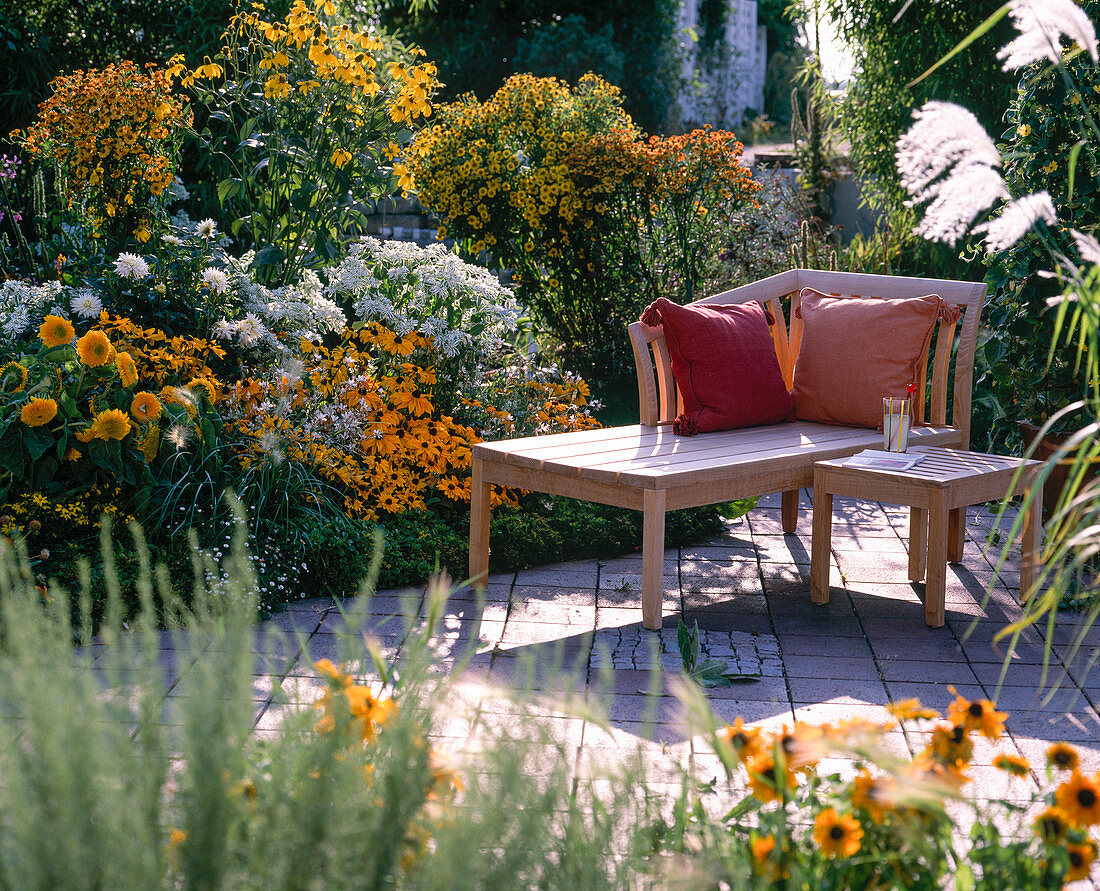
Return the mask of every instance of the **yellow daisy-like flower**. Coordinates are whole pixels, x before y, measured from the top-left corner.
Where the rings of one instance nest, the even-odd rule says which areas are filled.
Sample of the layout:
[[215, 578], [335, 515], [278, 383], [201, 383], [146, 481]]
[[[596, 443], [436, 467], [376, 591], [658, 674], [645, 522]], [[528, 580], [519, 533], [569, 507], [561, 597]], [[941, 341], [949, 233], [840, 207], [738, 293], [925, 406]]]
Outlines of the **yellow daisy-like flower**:
[[148, 423], [159, 418], [162, 412], [161, 404], [155, 395], [146, 391], [141, 391], [135, 395], [131, 403], [130, 412], [133, 417], [140, 422]]
[[815, 819], [813, 834], [815, 841], [822, 853], [829, 857], [851, 857], [859, 851], [864, 831], [856, 818], [849, 814], [841, 815], [833, 808], [826, 808]]
[[[947, 718], [953, 723], [977, 731], [987, 738], [998, 739], [1004, 731], [1004, 723], [1008, 713], [996, 711], [994, 704], [988, 700], [968, 700], [956, 693], [956, 699], [948, 708]], [[952, 693], [955, 693], [954, 687], [949, 687]]]
[[101, 412], [95, 417], [91, 426], [86, 433], [90, 433], [90, 439], [113, 440], [122, 440], [130, 433], [132, 426], [130, 421], [125, 412], [118, 409], [108, 409]]
[[942, 724], [934, 728], [930, 742], [925, 753], [931, 755], [943, 764], [954, 765], [961, 763], [969, 764], [973, 754], [973, 744], [969, 736], [969, 730], [961, 724]]
[[100, 367], [108, 364], [115, 359], [115, 349], [107, 337], [102, 331], [92, 330], [83, 335], [77, 342], [77, 352], [81, 362], [90, 367]]
[[1052, 806], [1047, 808], [1037, 816], [1034, 822], [1034, 831], [1046, 844], [1055, 844], [1060, 842], [1066, 835], [1071, 826], [1070, 817], [1058, 807]]
[[75, 330], [72, 324], [66, 319], [53, 315], [47, 315], [45, 319], [39, 328], [39, 338], [48, 347], [55, 347], [71, 343], [75, 335]]
[[1076, 749], [1067, 743], [1060, 742], [1051, 745], [1048, 749], [1046, 756], [1048, 765], [1056, 769], [1073, 771], [1079, 767], [1079, 755]]
[[135, 362], [132, 356], [126, 352], [122, 352], [117, 355], [115, 362], [123, 388], [130, 388], [137, 382], [138, 374]]
[[1090, 779], [1075, 770], [1069, 779], [1060, 785], [1055, 792], [1055, 803], [1075, 822], [1084, 826], [1100, 823], [1100, 774]]
[[40, 427], [50, 422], [56, 417], [58, 409], [57, 403], [53, 399], [41, 398], [36, 398], [29, 401], [21, 410], [20, 418], [23, 423], [30, 427]]
[[1014, 776], [1022, 777], [1027, 775], [1030, 768], [1028, 761], [1020, 756], [1009, 754], [1000, 754], [993, 761], [993, 766]]
[[1067, 844], [1066, 849], [1069, 855], [1070, 867], [1065, 876], [1063, 881], [1070, 882], [1089, 878], [1092, 864], [1097, 859], [1097, 847], [1095, 842], [1090, 840], [1082, 844]]
[[875, 777], [865, 769], [853, 778], [850, 793], [851, 804], [855, 808], [865, 810], [873, 822], [880, 823], [896, 796], [896, 781], [891, 777]]
[[28, 380], [28, 370], [18, 362], [10, 362], [0, 369], [0, 392], [7, 393], [17, 393], [24, 389]]
[[718, 732], [718, 737], [729, 744], [740, 761], [745, 762], [764, 754], [764, 747], [760, 728], [752, 727], [745, 724], [743, 718], [739, 716], [734, 722]]
[[779, 769], [773, 757], [765, 754], [757, 757], [745, 763], [749, 773], [752, 795], [758, 800], [765, 803], [780, 800], [784, 794], [780, 784], [784, 783], [787, 790], [793, 790], [797, 785], [795, 776], [791, 771], [783, 769], [783, 778], [778, 777]]
[[900, 721], [920, 719], [936, 719], [940, 717], [940, 713], [934, 709], [923, 707], [918, 698], [911, 698], [892, 703], [886, 706], [887, 711]]

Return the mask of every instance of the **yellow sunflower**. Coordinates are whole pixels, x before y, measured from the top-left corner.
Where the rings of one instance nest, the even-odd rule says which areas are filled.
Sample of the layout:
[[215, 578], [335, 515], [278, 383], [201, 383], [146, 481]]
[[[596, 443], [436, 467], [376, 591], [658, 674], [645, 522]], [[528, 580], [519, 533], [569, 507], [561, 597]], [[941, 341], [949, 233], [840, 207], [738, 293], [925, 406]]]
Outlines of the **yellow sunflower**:
[[9, 393], [21, 392], [26, 386], [28, 379], [28, 370], [18, 362], [8, 362], [0, 371], [0, 392]]
[[20, 420], [29, 427], [40, 427], [50, 422], [56, 417], [58, 409], [57, 403], [53, 399], [39, 398], [33, 398], [21, 409]]
[[91, 426], [87, 432], [91, 439], [112, 440], [122, 440], [130, 433], [132, 424], [124, 411], [117, 409], [108, 409], [101, 412], [95, 417]]
[[886, 706], [887, 711], [900, 721], [922, 719], [936, 719], [940, 717], [939, 712], [934, 709], [923, 707], [918, 698], [911, 698], [896, 702]]
[[117, 355], [115, 362], [122, 386], [127, 389], [133, 386], [137, 382], [138, 376], [136, 365], [132, 356], [127, 352], [122, 352]]
[[102, 331], [92, 330], [83, 335], [77, 342], [77, 351], [81, 361], [89, 367], [98, 367], [109, 364], [115, 357], [115, 350], [107, 337]]
[[46, 346], [51, 348], [71, 343], [75, 335], [75, 330], [72, 324], [66, 319], [53, 315], [47, 315], [45, 319], [39, 328], [39, 337]]
[[853, 778], [850, 793], [851, 804], [855, 808], [865, 810], [873, 822], [880, 823], [891, 804], [896, 797], [896, 783], [891, 776], [875, 777], [866, 768]]
[[158, 419], [162, 412], [161, 404], [155, 395], [146, 391], [141, 391], [135, 395], [131, 403], [130, 412], [133, 417], [140, 422], [149, 422]]
[[840, 815], [834, 808], [826, 808], [815, 819], [813, 836], [820, 850], [828, 857], [851, 857], [859, 851], [864, 832], [857, 819], [850, 814]]
[[1095, 843], [1090, 840], [1082, 844], [1067, 844], [1066, 849], [1069, 855], [1070, 867], [1064, 877], [1064, 881], [1071, 882], [1089, 878], [1091, 867], [1097, 856], [1097, 848]]
[[1050, 745], [1047, 751], [1046, 757], [1048, 766], [1061, 770], [1076, 770], [1079, 765], [1079, 755], [1076, 749], [1067, 743], [1061, 742]]
[[1100, 774], [1090, 779], [1075, 770], [1069, 779], [1056, 788], [1055, 795], [1055, 802], [1074, 822], [1086, 826], [1100, 823]]

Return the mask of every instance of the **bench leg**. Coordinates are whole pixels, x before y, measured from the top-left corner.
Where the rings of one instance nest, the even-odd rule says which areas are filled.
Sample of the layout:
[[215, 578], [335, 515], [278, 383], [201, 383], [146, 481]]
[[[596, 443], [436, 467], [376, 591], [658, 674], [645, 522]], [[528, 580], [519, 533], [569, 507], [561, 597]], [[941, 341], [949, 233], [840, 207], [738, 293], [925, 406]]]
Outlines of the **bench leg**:
[[657, 631], [662, 627], [663, 611], [663, 577], [666, 499], [664, 490], [646, 489], [644, 493], [643, 526], [642, 616], [644, 628]]
[[1020, 591], [1021, 602], [1025, 603], [1030, 599], [1032, 586], [1034, 586], [1040, 561], [1042, 532], [1041, 519], [1043, 500], [1042, 483], [1037, 483], [1030, 509], [1026, 512], [1022, 529]]
[[781, 513], [782, 529], [785, 534], [792, 534], [796, 531], [798, 515], [798, 509], [800, 490], [796, 490], [784, 491], [781, 495]]
[[966, 507], [953, 509], [949, 512], [948, 529], [948, 562], [957, 563], [962, 562], [965, 542]]
[[811, 569], [811, 598], [813, 603], [824, 604], [829, 603], [830, 593], [829, 581], [830, 569], [832, 512], [833, 495], [824, 491], [824, 486], [815, 485], [812, 514]]
[[948, 524], [947, 493], [945, 489], [931, 493], [927, 521], [928, 551], [925, 596], [926, 623], [932, 627], [943, 627], [945, 620], [945, 604], [946, 570], [948, 551]]
[[483, 461], [474, 457], [472, 465], [471, 510], [469, 554], [469, 574], [471, 587], [485, 591], [487, 585], [489, 550], [490, 512], [490, 484], [483, 480]]
[[911, 507], [910, 514], [909, 557], [908, 577], [910, 582], [919, 582], [924, 578], [927, 549], [926, 537], [928, 520], [926, 509]]

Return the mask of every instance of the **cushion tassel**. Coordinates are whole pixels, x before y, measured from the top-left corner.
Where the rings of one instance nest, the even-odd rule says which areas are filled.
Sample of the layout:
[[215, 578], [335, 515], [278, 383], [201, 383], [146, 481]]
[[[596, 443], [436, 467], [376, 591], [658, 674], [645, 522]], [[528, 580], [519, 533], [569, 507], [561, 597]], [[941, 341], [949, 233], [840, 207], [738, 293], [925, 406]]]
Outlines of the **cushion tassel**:
[[662, 323], [661, 313], [655, 301], [647, 306], [641, 315], [640, 320], [642, 323], [650, 327], [659, 327]]
[[696, 417], [685, 413], [678, 416], [673, 422], [673, 431], [675, 435], [691, 436], [696, 435], [699, 431]]
[[957, 322], [962, 318], [962, 313], [959, 308], [948, 304], [940, 298], [940, 304], [939, 317], [944, 323], [952, 324]]

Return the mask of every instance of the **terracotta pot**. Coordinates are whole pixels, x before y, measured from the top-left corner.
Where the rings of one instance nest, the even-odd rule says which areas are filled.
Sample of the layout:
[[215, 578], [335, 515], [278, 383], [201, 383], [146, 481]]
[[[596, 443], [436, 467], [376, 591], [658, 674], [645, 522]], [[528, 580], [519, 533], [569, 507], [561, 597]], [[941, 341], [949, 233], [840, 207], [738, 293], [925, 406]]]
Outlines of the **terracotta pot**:
[[[1052, 515], [1056, 508], [1066, 485], [1075, 462], [1071, 456], [1058, 461], [1052, 469], [1045, 483], [1043, 495], [1043, 511], [1044, 521]], [[1048, 433], [1037, 445], [1032, 457], [1038, 460], [1049, 461], [1064, 444], [1068, 437], [1064, 434]], [[1023, 436], [1025, 448], [1035, 441], [1041, 428], [1027, 421], [1018, 421], [1018, 428]], [[1100, 476], [1100, 459], [1092, 459], [1092, 465], [1086, 477], [1085, 483]]]

